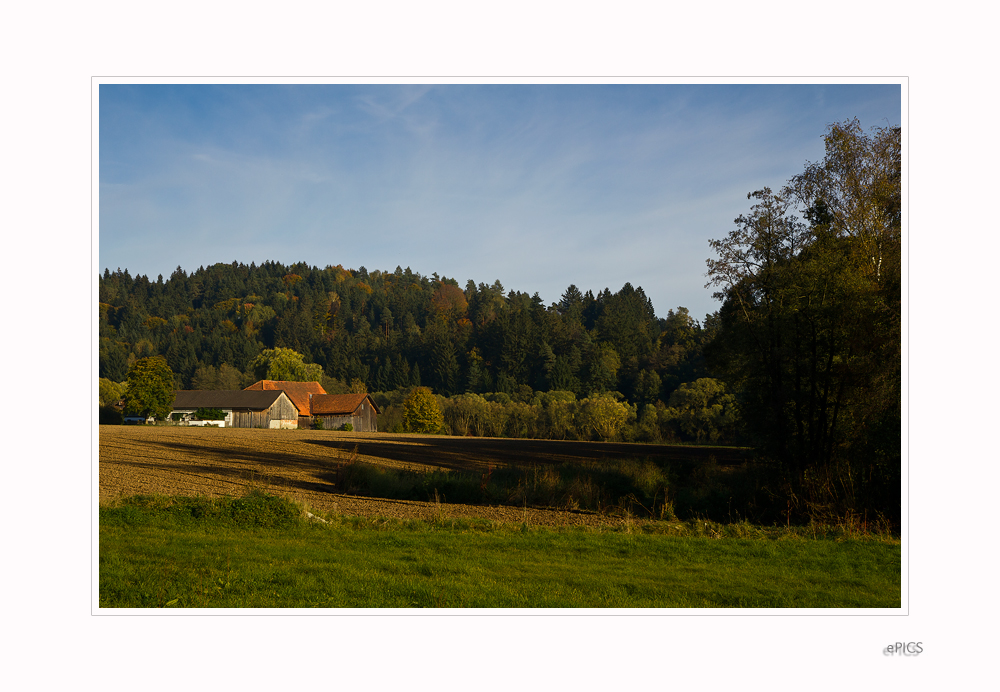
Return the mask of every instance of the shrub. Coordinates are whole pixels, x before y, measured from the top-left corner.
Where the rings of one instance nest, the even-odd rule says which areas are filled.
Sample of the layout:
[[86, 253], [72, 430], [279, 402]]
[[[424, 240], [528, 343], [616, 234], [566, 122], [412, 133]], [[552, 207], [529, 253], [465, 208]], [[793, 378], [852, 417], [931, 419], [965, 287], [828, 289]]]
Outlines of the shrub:
[[662, 421], [679, 433], [699, 443], [707, 441], [716, 443], [720, 438], [727, 439], [732, 438], [737, 418], [735, 398], [726, 392], [724, 384], [720, 381], [709, 378], [700, 378], [694, 382], [681, 384], [671, 395], [667, 407], [661, 414]]
[[107, 378], [99, 378], [99, 405], [102, 407], [110, 407], [123, 397], [125, 392], [125, 383], [117, 383]]
[[534, 436], [538, 413], [537, 409], [529, 405], [522, 402], [513, 402], [507, 407], [507, 429], [512, 437], [522, 438]]
[[215, 408], [198, 408], [195, 412], [193, 417], [197, 420], [221, 420], [225, 418], [225, 414], [222, 410]]
[[123, 416], [121, 412], [110, 406], [103, 406], [99, 408], [99, 425], [123, 425]]
[[324, 430], [325, 428], [323, 419], [318, 416], [313, 418], [313, 429], [318, 430]]
[[378, 426], [380, 430], [398, 433], [405, 432], [403, 424], [403, 415], [404, 413], [402, 403], [391, 405], [383, 409], [378, 418]]
[[345, 423], [341, 426], [341, 430], [350, 432], [354, 429], [352, 424], [348, 422], [349, 423]]
[[300, 510], [294, 503], [287, 499], [258, 492], [252, 492], [246, 496], [233, 500], [226, 508], [226, 514], [237, 527], [287, 527], [293, 525], [299, 518]]
[[549, 394], [568, 394], [568, 397], [550, 397], [544, 400], [544, 411], [541, 417], [541, 424], [546, 431], [546, 436], [555, 439], [563, 439], [576, 437], [573, 420], [577, 406], [574, 395], [570, 393], [555, 392]]
[[182, 523], [205, 521], [213, 521], [237, 528], [286, 528], [294, 525], [299, 521], [301, 509], [289, 499], [256, 491], [239, 498], [227, 497], [216, 498], [190, 497], [139, 496], [123, 499], [119, 508], [120, 519], [118, 523], [129, 524], [144, 523], [157, 511], [165, 511]]
[[451, 397], [446, 402], [444, 417], [451, 429], [452, 434], [463, 436], [471, 432], [481, 437], [485, 428], [485, 421], [488, 416], [489, 405], [482, 396], [475, 394], [464, 394]]
[[630, 410], [628, 406], [617, 401], [611, 395], [601, 394], [582, 400], [577, 411], [578, 427], [581, 431], [592, 430], [600, 437], [606, 440], [614, 438], [629, 420]]

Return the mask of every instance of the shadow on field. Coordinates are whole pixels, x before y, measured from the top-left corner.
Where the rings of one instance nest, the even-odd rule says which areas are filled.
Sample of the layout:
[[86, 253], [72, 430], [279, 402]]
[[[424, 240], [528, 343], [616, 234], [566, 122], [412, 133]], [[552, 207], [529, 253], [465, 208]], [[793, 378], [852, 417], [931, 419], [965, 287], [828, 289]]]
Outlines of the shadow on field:
[[[561, 495], [579, 500], [589, 491], [597, 508], [615, 503], [619, 496], [635, 498], [636, 488], [614, 489], [625, 469], [636, 466], [672, 468], [683, 477], [713, 458], [716, 466], [737, 467], [749, 459], [749, 451], [732, 448], [492, 438], [366, 434], [345, 433], [305, 437], [287, 436], [289, 444], [277, 443], [248, 447], [202, 437], [196, 442], [173, 440], [150, 440], [132, 450], [126, 465], [246, 489], [255, 486], [287, 490], [401, 499], [433, 499], [438, 488], [452, 500], [473, 504], [484, 501], [506, 505], [515, 491], [524, 493], [532, 486], [532, 503], [556, 506], [569, 502]], [[350, 464], [358, 455], [369, 461], [380, 459], [408, 466], [412, 471], [375, 470], [370, 464]], [[499, 472], [505, 467], [536, 468], [527, 475], [512, 475]], [[664, 491], [659, 487], [651, 489], [652, 499], [644, 498], [650, 507]], [[568, 471], [540, 472], [541, 467], [571, 467]], [[440, 470], [463, 472], [441, 476]], [[522, 505], [530, 498], [518, 496]], [[429, 472], [424, 479], [421, 468]]]
[[656, 463], [674, 461], [688, 462], [706, 460], [713, 456], [721, 467], [739, 465], [749, 460], [751, 452], [736, 448], [567, 441], [493, 438], [451, 437], [396, 437], [387, 435], [383, 440], [369, 437], [302, 440], [305, 444], [318, 445], [349, 455], [356, 449], [359, 455], [383, 458], [409, 464], [441, 467], [453, 470], [469, 470], [508, 464], [526, 466], [556, 464], [586, 460], [647, 459]]
[[335, 475], [334, 471], [338, 465], [345, 462], [345, 458], [333, 457], [328, 460], [297, 454], [286, 449], [281, 451], [249, 450], [222, 445], [215, 446], [204, 442], [196, 444], [176, 442], [149, 442], [148, 446], [161, 448], [176, 454], [182, 454], [191, 459], [197, 459], [205, 463], [195, 463], [167, 458], [151, 462], [131, 461], [128, 466], [153, 469], [169, 469], [179, 474], [198, 476], [208, 479], [219, 479], [240, 485], [248, 485], [254, 483], [271, 484], [288, 489], [296, 489], [320, 492], [336, 492], [336, 488], [329, 482], [318, 482], [287, 475], [289, 471], [299, 474], [307, 474], [319, 479], [332, 479]]

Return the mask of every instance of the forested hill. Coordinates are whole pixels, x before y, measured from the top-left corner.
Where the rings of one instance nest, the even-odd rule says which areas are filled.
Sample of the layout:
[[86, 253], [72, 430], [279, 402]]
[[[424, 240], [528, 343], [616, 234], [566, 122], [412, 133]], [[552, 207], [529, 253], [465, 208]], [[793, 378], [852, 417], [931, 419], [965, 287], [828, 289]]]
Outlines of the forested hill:
[[[774, 474], [759, 499], [805, 521], [873, 515], [897, 524], [900, 516], [902, 400], [902, 129], [890, 126], [863, 132], [857, 119], [828, 126], [823, 162], [809, 164], [777, 192], [765, 187], [748, 194], [750, 207], [725, 237], [709, 241], [715, 257], [707, 260], [709, 284], [716, 286], [721, 309], [698, 325], [682, 307], [659, 319], [642, 289], [626, 284], [616, 293], [583, 294], [572, 285], [554, 305], [545, 306], [539, 297], [471, 281], [463, 289], [454, 280], [397, 269], [390, 273], [347, 270], [339, 266], [217, 264], [188, 275], [179, 268], [167, 281], [107, 271], [100, 280], [100, 373], [108, 398], [116, 400], [132, 363], [145, 356], [164, 355], [179, 388], [235, 389], [267, 376], [275, 360], [297, 363], [297, 371], [320, 379], [330, 394], [349, 388], [397, 394], [419, 384], [455, 401], [449, 411], [471, 402], [503, 408], [512, 403], [545, 411], [544, 434], [659, 439], [726, 440], [749, 444]], [[636, 425], [605, 428], [589, 410], [608, 402]], [[493, 434], [525, 435], [526, 426], [494, 426]], [[634, 406], [622, 406], [615, 397], [590, 395], [617, 391]], [[453, 397], [465, 393], [495, 393], [494, 397]]]
[[582, 397], [594, 392], [617, 391], [634, 403], [664, 402], [679, 385], [707, 375], [702, 354], [713, 319], [701, 326], [682, 307], [659, 318], [642, 289], [626, 284], [617, 292], [583, 293], [570, 285], [558, 303], [543, 306], [541, 297], [469, 280], [463, 290], [453, 278], [427, 276], [398, 267], [392, 272], [344, 269], [341, 265], [321, 268], [300, 263], [288, 266], [269, 261], [260, 265], [218, 264], [189, 273], [179, 267], [168, 279], [129, 276], [128, 271], [105, 271], [99, 282], [100, 320], [100, 377], [121, 382], [135, 359], [162, 354], [173, 371], [177, 388], [237, 388], [258, 379], [250, 364], [264, 349], [290, 348], [322, 367], [328, 392], [359, 379], [369, 391], [388, 391], [421, 384], [444, 396], [467, 392], [571, 391]]

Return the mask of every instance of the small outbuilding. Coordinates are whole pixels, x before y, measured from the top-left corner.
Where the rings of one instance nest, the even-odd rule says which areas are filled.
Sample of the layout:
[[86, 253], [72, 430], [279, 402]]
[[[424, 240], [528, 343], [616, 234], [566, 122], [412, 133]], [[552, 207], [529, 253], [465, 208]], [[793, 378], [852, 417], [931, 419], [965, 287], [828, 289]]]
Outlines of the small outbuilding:
[[327, 394], [315, 395], [310, 397], [310, 409], [313, 417], [322, 420], [324, 429], [338, 430], [347, 423], [351, 424], [354, 431], [363, 432], [377, 432], [377, 416], [380, 412], [369, 394], [362, 393], [334, 395]]
[[281, 390], [263, 391], [247, 391], [177, 390], [175, 395], [170, 418], [184, 425], [198, 424], [193, 418], [197, 409], [220, 409], [224, 414], [223, 427], [250, 428], [298, 428], [299, 410], [287, 395]]

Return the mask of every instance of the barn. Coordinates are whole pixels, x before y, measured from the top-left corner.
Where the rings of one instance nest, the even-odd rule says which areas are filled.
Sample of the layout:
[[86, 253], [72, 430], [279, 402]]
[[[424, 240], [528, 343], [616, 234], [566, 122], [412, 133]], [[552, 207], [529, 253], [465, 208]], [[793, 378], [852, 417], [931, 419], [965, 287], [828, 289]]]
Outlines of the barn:
[[224, 412], [224, 427], [248, 428], [298, 428], [299, 410], [285, 393], [279, 390], [265, 391], [246, 391], [177, 390], [175, 394], [170, 419], [183, 424], [192, 424], [193, 415], [198, 408], [210, 408], [219, 409]]
[[310, 398], [310, 408], [312, 417], [322, 419], [324, 429], [340, 429], [345, 423], [350, 423], [354, 431], [363, 432], [377, 432], [377, 417], [379, 410], [370, 395], [362, 393], [331, 395], [327, 394], [315, 395]]
[[326, 392], [319, 382], [312, 381], [308, 382], [268, 380], [260, 380], [245, 388], [244, 391], [283, 391], [299, 411], [299, 428], [310, 428], [312, 423], [312, 416], [310, 408], [310, 398], [319, 395], [325, 395]]

